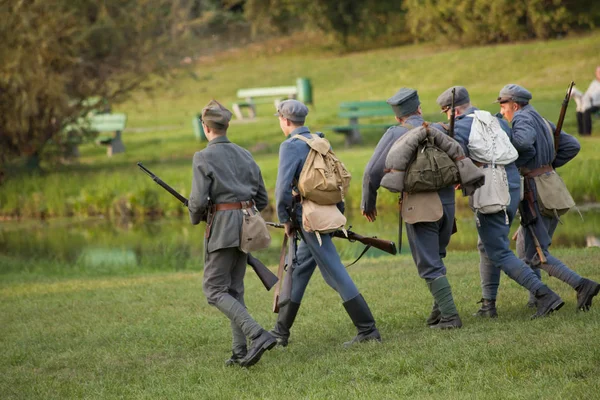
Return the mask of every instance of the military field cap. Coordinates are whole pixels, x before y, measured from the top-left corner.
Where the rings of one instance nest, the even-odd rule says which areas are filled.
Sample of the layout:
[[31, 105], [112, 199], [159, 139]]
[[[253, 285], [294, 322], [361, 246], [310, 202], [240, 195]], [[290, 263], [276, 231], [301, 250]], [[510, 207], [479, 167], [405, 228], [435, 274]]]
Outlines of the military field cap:
[[416, 90], [409, 88], [402, 88], [391, 97], [386, 101], [392, 108], [396, 116], [400, 118], [413, 113], [417, 110], [420, 104], [419, 98]]
[[232, 117], [232, 113], [226, 108], [217, 101], [213, 99], [203, 108], [201, 117], [204, 124], [210, 127], [218, 129], [223, 129], [227, 128]]
[[465, 104], [470, 103], [470, 99], [469, 94], [466, 88], [462, 86], [453, 86], [444, 91], [436, 100], [437, 104], [442, 108], [442, 113], [447, 111], [451, 107], [452, 103], [452, 90], [455, 89], [455, 94], [454, 105], [457, 106]]
[[529, 102], [532, 98], [532, 94], [526, 89], [521, 86], [514, 84], [508, 84], [501, 89], [497, 98], [496, 103], [504, 103], [509, 101], [522, 102]]
[[278, 104], [277, 113], [273, 114], [276, 116], [281, 116], [286, 119], [296, 122], [304, 122], [307, 115], [309, 111], [306, 105], [301, 102], [297, 100], [286, 100]]

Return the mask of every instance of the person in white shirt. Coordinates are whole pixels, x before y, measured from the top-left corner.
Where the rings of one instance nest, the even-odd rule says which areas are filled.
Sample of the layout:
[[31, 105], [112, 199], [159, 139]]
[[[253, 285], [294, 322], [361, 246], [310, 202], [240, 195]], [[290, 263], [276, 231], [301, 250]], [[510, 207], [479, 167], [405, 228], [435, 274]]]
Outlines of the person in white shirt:
[[592, 114], [598, 112], [600, 109], [600, 66], [597, 66], [595, 73], [596, 79], [593, 80], [585, 93], [583, 93], [574, 87], [570, 97], [575, 100], [576, 105], [578, 128], [578, 133], [581, 135], [591, 135], [592, 129]]

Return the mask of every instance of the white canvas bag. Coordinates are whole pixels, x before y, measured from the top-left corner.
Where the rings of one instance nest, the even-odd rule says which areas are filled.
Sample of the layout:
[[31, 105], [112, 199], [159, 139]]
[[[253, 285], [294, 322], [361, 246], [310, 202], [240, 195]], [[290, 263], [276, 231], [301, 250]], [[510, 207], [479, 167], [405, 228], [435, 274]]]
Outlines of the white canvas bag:
[[478, 226], [479, 222], [477, 214], [492, 214], [504, 211], [505, 217], [505, 222], [508, 226], [509, 221], [506, 209], [511, 201], [507, 176], [504, 165], [514, 162], [518, 157], [518, 152], [510, 142], [508, 135], [501, 127], [497, 118], [487, 111], [478, 110], [467, 116], [473, 117], [468, 146], [469, 154], [472, 159], [482, 164], [482, 168], [485, 176], [485, 183], [475, 191], [469, 200], [471, 207], [475, 213]]

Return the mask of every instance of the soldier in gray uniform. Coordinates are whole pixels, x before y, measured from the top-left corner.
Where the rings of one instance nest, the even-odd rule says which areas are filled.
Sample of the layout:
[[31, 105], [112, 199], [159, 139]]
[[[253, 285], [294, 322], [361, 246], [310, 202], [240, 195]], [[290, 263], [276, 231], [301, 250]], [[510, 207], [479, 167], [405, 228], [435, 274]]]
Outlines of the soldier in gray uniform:
[[[287, 346], [291, 328], [298, 313], [305, 290], [317, 265], [327, 283], [338, 292], [343, 301], [343, 305], [357, 329], [357, 334], [351, 341], [344, 343], [344, 347], [357, 343], [371, 341], [381, 341], [380, 333], [376, 327], [374, 318], [366, 301], [360, 293], [341, 261], [330, 235], [325, 234], [321, 235], [321, 245], [315, 233], [305, 231], [302, 226], [302, 206], [298, 203], [294, 210], [292, 205], [296, 202], [294, 192], [298, 193], [297, 186], [299, 177], [310, 149], [304, 141], [298, 140], [296, 136], [301, 135], [307, 139], [311, 138], [310, 130], [304, 125], [308, 109], [304, 104], [296, 100], [287, 100], [279, 104], [276, 115], [279, 119], [280, 127], [286, 138], [281, 144], [279, 152], [279, 162], [276, 187], [276, 209], [279, 220], [285, 225], [286, 235], [291, 236], [294, 228], [298, 230], [302, 239], [296, 253], [297, 265], [293, 273], [290, 301], [281, 306], [275, 327], [271, 332], [281, 346]], [[343, 202], [337, 205], [343, 212]]]
[[[447, 187], [437, 192], [443, 206], [443, 216], [437, 222], [421, 222], [405, 225], [413, 259], [417, 267], [420, 277], [425, 280], [434, 299], [433, 309], [426, 322], [431, 328], [442, 329], [460, 328], [462, 323], [453, 299], [451, 287], [446, 276], [446, 268], [442, 260], [446, 254], [446, 248], [449, 243], [454, 223], [455, 207], [454, 187]], [[413, 128], [421, 126], [424, 122], [417, 90], [406, 88], [402, 88], [387, 101], [394, 111], [398, 125], [390, 128], [383, 136], [376, 147], [373, 155], [367, 165], [363, 177], [363, 185], [361, 207], [363, 215], [371, 222], [375, 221], [377, 214], [376, 204], [377, 192], [384, 174], [386, 158], [392, 146], [400, 137]], [[445, 128], [439, 125], [432, 126], [445, 133]]]
[[519, 157], [515, 163], [526, 180], [533, 193], [533, 206], [537, 217], [536, 222], [532, 224], [534, 233], [548, 262], [542, 263], [537, 253], [534, 239], [529, 229], [522, 230], [524, 234], [525, 256], [527, 262], [531, 267], [544, 269], [548, 274], [570, 285], [577, 292], [577, 310], [588, 310], [592, 304], [592, 300], [600, 291], [600, 284], [591, 280], [584, 278], [566, 266], [563, 262], [552, 255], [549, 250], [553, 234], [559, 219], [555, 217], [549, 217], [541, 213], [537, 198], [537, 191], [535, 182], [532, 176], [540, 175], [562, 166], [576, 156], [580, 149], [578, 141], [572, 136], [562, 131], [560, 135], [559, 149], [555, 153], [553, 134], [556, 126], [543, 118], [529, 103], [532, 98], [531, 94], [527, 89], [515, 84], [508, 84], [500, 90], [499, 95], [496, 102], [500, 103], [501, 114], [512, 124], [513, 135], [512, 142], [519, 153]]
[[[506, 215], [503, 210], [496, 213], [477, 215], [479, 221], [477, 228], [479, 236], [478, 247], [480, 254], [480, 271], [482, 291], [481, 308], [473, 316], [497, 318], [496, 300], [500, 279], [500, 271], [504, 271], [509, 277], [532, 293], [537, 300], [538, 309], [534, 317], [542, 317], [560, 308], [564, 303], [560, 297], [541, 282], [528, 265], [514, 254], [509, 248], [509, 237], [510, 225], [516, 213], [520, 199], [520, 179], [519, 172], [514, 163], [510, 163], [504, 166], [507, 175], [510, 198], [510, 203], [506, 209]], [[452, 92], [455, 88], [455, 140], [460, 143], [467, 157], [471, 157], [468, 147], [473, 119], [469, 117], [478, 109], [472, 105], [467, 89], [461, 86], [457, 86], [447, 89], [435, 100], [449, 119], [451, 115]], [[510, 139], [513, 133], [500, 114], [499, 119], [500, 125]], [[481, 166], [488, 168], [490, 164]]]
[[[269, 350], [276, 345], [276, 339], [252, 318], [246, 309], [244, 301], [244, 278], [247, 261], [247, 254], [239, 250], [241, 228], [243, 220], [242, 208], [246, 208], [252, 201], [258, 210], [263, 210], [268, 204], [268, 199], [260, 169], [248, 151], [229, 141], [226, 135], [232, 113], [213, 99], [202, 111], [202, 120], [203, 128], [209, 141], [205, 149], [194, 154], [192, 187], [188, 206], [191, 223], [195, 225], [202, 221], [207, 221], [204, 245], [205, 251], [203, 290], [209, 304], [213, 305], [230, 319], [233, 339], [231, 359], [225, 361], [227, 365], [239, 364], [243, 366], [250, 366], [258, 362], [265, 350]], [[247, 339], [251, 339], [251, 347], [247, 348]]]

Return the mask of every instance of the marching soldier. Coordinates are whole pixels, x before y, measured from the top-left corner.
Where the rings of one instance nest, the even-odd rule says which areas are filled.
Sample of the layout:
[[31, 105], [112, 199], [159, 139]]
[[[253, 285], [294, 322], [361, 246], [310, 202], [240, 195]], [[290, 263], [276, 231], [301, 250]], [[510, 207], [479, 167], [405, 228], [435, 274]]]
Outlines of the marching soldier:
[[[310, 140], [310, 130], [304, 125], [308, 109], [304, 104], [296, 100], [287, 100], [279, 104], [276, 115], [279, 119], [280, 127], [286, 138], [280, 146], [278, 171], [276, 187], [276, 210], [280, 222], [285, 225], [286, 236], [292, 236], [295, 229], [299, 230], [302, 239], [296, 253], [297, 264], [293, 273], [290, 301], [281, 306], [275, 327], [271, 332], [277, 339], [279, 345], [287, 346], [291, 328], [297, 315], [305, 290], [314, 271], [317, 266], [328, 284], [338, 292], [343, 301], [343, 305], [357, 329], [357, 335], [351, 341], [344, 343], [345, 346], [368, 341], [381, 341], [380, 333], [376, 327], [374, 318], [365, 299], [361, 295], [341, 261], [330, 235], [325, 234], [321, 235], [321, 245], [315, 233], [305, 231], [302, 226], [302, 206], [297, 202], [294, 210], [294, 192], [298, 192], [297, 187], [299, 178], [310, 148], [304, 141], [294, 138], [300, 135]], [[344, 207], [341, 202], [337, 207]]]
[[[505, 211], [501, 211], [489, 214], [477, 213], [478, 222], [477, 227], [479, 236], [478, 247], [480, 254], [480, 271], [482, 291], [481, 308], [473, 316], [497, 318], [496, 299], [500, 278], [500, 271], [504, 271], [509, 277], [528, 290], [537, 298], [538, 310], [534, 317], [542, 317], [561, 307], [564, 303], [560, 297], [541, 282], [528, 265], [516, 256], [509, 248], [509, 238], [510, 224], [516, 213], [520, 199], [520, 176], [516, 165], [512, 162], [503, 166], [508, 180], [508, 186], [510, 197], [510, 203]], [[437, 99], [437, 103], [449, 119], [451, 115], [452, 90], [455, 89], [455, 140], [461, 144], [466, 156], [471, 157], [468, 146], [470, 137], [474, 114], [478, 109], [471, 104], [468, 90], [460, 85], [446, 90]], [[507, 124], [500, 116], [499, 121], [501, 129], [511, 138], [512, 132]], [[493, 168], [488, 163], [484, 168]]]
[[[416, 265], [420, 277], [425, 280], [434, 299], [433, 309], [426, 322], [431, 328], [442, 329], [460, 328], [462, 323], [453, 299], [451, 287], [446, 276], [446, 268], [442, 260], [446, 254], [446, 248], [449, 243], [454, 224], [455, 206], [454, 188], [450, 186], [442, 189], [438, 193], [443, 209], [443, 214], [437, 222], [419, 222], [405, 225], [413, 259]], [[413, 128], [421, 126], [424, 122], [417, 90], [406, 88], [402, 88], [387, 101], [394, 111], [398, 125], [390, 128], [383, 136], [376, 147], [373, 155], [367, 165], [363, 177], [363, 186], [361, 206], [362, 213], [368, 221], [373, 222], [377, 216], [376, 202], [378, 189], [384, 174], [386, 157], [396, 140]], [[445, 131], [441, 126], [436, 128]], [[426, 209], [428, 205], [421, 205]]]
[[[191, 193], [188, 205], [191, 223], [195, 225], [202, 221], [207, 221], [205, 240], [205, 254], [203, 290], [209, 304], [213, 305], [231, 320], [232, 340], [232, 355], [225, 365], [239, 365], [248, 367], [259, 361], [263, 353], [276, 345], [276, 339], [253, 319], [246, 309], [244, 301], [244, 278], [247, 261], [247, 254], [239, 250], [241, 228], [243, 221], [242, 209], [253, 202], [258, 210], [263, 210], [268, 204], [268, 199], [260, 169], [248, 151], [230, 142], [226, 135], [232, 113], [213, 99], [202, 111], [202, 120], [203, 128], [209, 141], [205, 149], [194, 154], [193, 161], [193, 176]], [[251, 339], [251, 347], [247, 348], [247, 339]]]
[[[558, 223], [558, 216], [549, 217], [542, 213], [537, 197], [539, 190], [536, 186], [535, 177], [552, 174], [553, 170], [565, 164], [577, 155], [580, 149], [579, 142], [572, 136], [560, 131], [559, 144], [557, 151], [553, 142], [553, 133], [556, 128], [554, 124], [544, 119], [529, 103], [532, 98], [531, 94], [527, 89], [515, 84], [508, 84], [500, 90], [497, 100], [502, 114], [512, 125], [513, 135], [512, 142], [519, 154], [516, 164], [526, 181], [526, 187], [531, 194], [529, 202], [525, 197], [523, 207], [530, 207], [537, 217], [530, 226], [534, 229], [523, 229], [526, 261], [533, 268], [540, 268], [544, 270], [550, 275], [570, 285], [577, 293], [577, 310], [589, 310], [592, 304], [592, 299], [600, 292], [600, 284], [591, 280], [584, 278], [566, 266], [563, 262], [552, 255], [549, 250], [553, 233]], [[536, 246], [540, 247], [547, 262], [542, 262], [536, 250]]]

